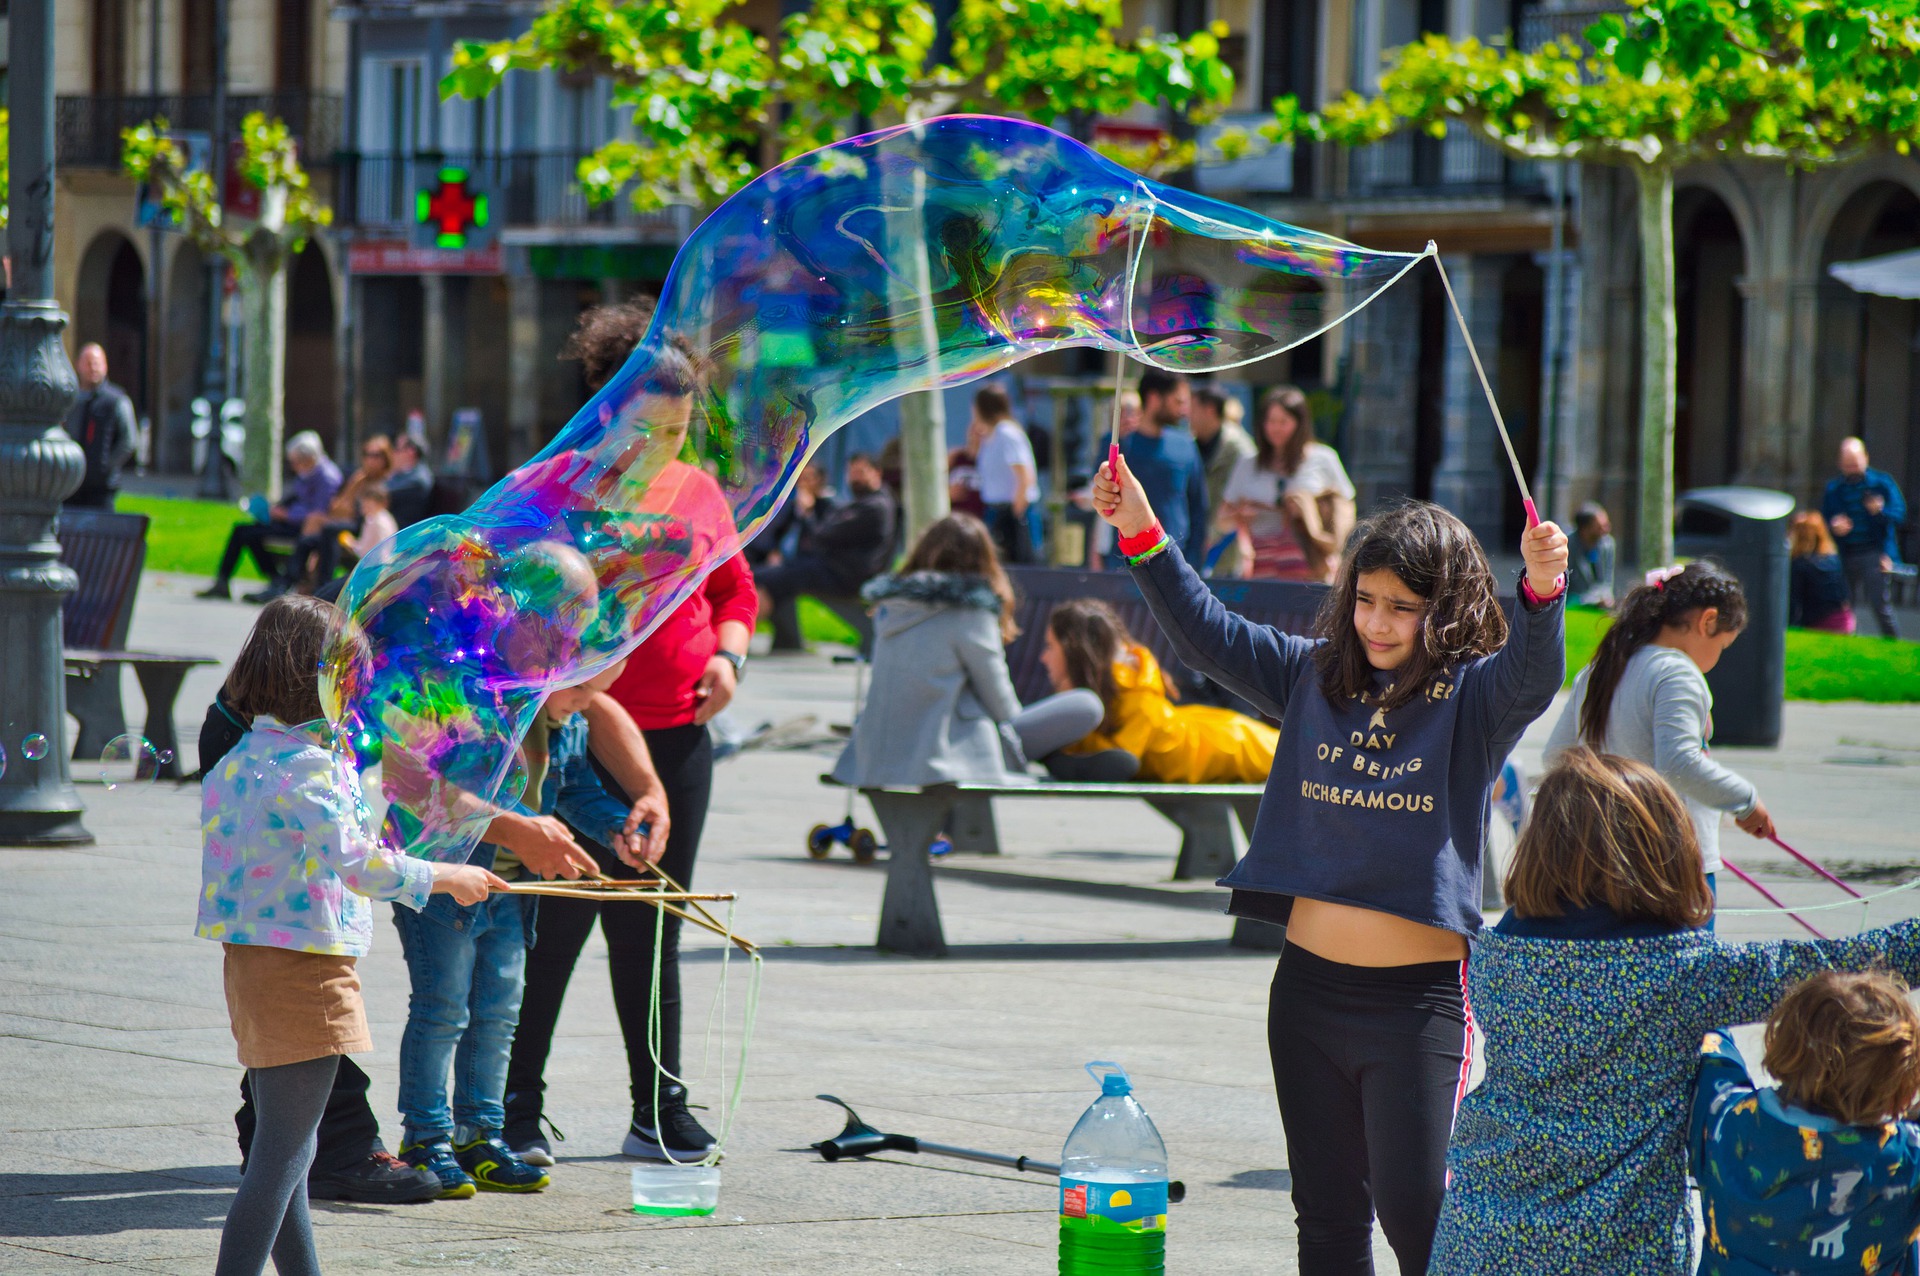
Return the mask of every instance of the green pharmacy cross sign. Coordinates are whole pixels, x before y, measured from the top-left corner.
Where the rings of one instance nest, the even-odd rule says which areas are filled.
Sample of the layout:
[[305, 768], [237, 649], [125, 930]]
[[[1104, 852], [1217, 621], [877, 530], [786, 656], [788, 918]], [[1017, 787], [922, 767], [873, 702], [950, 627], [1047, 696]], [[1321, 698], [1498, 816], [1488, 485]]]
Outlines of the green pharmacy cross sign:
[[474, 247], [489, 222], [489, 203], [487, 194], [473, 191], [469, 173], [457, 167], [447, 166], [440, 169], [434, 186], [416, 191], [416, 221], [437, 248], [457, 250]]

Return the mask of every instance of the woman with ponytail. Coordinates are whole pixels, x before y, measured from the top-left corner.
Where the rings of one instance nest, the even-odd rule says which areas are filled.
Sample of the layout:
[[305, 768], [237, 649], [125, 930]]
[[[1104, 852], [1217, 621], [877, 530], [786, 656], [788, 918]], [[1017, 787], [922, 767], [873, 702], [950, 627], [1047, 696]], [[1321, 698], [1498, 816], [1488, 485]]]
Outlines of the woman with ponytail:
[[1775, 827], [1753, 784], [1710, 758], [1712, 696], [1705, 677], [1746, 625], [1747, 608], [1739, 581], [1718, 564], [1698, 560], [1686, 566], [1652, 573], [1621, 602], [1591, 664], [1576, 677], [1572, 695], [1547, 742], [1547, 765], [1575, 746], [1630, 758], [1651, 767], [1680, 793], [1693, 820], [1710, 888], [1720, 865], [1718, 838], [1721, 813], [1731, 814], [1740, 828], [1758, 838], [1772, 837]]

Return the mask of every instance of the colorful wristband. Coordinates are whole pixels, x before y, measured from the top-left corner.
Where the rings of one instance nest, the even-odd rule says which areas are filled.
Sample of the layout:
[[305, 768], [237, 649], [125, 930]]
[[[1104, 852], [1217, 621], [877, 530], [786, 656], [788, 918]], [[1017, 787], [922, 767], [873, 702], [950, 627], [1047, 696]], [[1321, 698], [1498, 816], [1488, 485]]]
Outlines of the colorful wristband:
[[1118, 538], [1117, 546], [1122, 555], [1130, 558], [1135, 555], [1144, 553], [1156, 547], [1164, 539], [1165, 534], [1161, 524], [1157, 520], [1146, 529], [1134, 536], [1122, 536]]
[[1536, 605], [1543, 604], [1560, 598], [1566, 592], [1567, 580], [1564, 572], [1556, 581], [1553, 591], [1545, 596], [1540, 595], [1535, 592], [1528, 577], [1523, 574], [1520, 583], [1522, 594], [1526, 601]]

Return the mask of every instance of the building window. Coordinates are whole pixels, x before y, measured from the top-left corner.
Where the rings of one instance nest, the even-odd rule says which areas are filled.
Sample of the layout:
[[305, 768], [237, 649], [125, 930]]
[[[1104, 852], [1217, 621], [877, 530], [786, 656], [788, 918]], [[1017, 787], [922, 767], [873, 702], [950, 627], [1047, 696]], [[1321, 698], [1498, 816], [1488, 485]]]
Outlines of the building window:
[[93, 0], [92, 91], [97, 96], [116, 97], [125, 93], [127, 76], [128, 0]]
[[276, 68], [276, 86], [282, 90], [305, 90], [311, 87], [311, 49], [312, 15], [311, 0], [278, 0], [277, 13]]

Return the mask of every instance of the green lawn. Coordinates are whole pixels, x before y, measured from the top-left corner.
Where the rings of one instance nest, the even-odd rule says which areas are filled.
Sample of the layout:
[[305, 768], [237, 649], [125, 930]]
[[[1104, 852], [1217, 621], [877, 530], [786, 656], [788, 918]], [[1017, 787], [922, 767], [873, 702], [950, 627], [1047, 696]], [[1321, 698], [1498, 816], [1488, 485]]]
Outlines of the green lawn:
[[[1857, 635], [1847, 636], [1818, 631], [1789, 629], [1786, 647], [1786, 693], [1789, 700], [1824, 701], [1920, 702], [1920, 643]], [[1609, 621], [1605, 613], [1594, 609], [1576, 608], [1569, 610], [1567, 643], [1568, 681], [1589, 662]]]
[[[146, 514], [150, 519], [145, 566], [150, 570], [191, 574], [212, 578], [231, 528], [246, 517], [233, 503], [121, 495], [114, 506], [118, 512]], [[249, 558], [243, 558], [236, 579], [261, 579]]]

